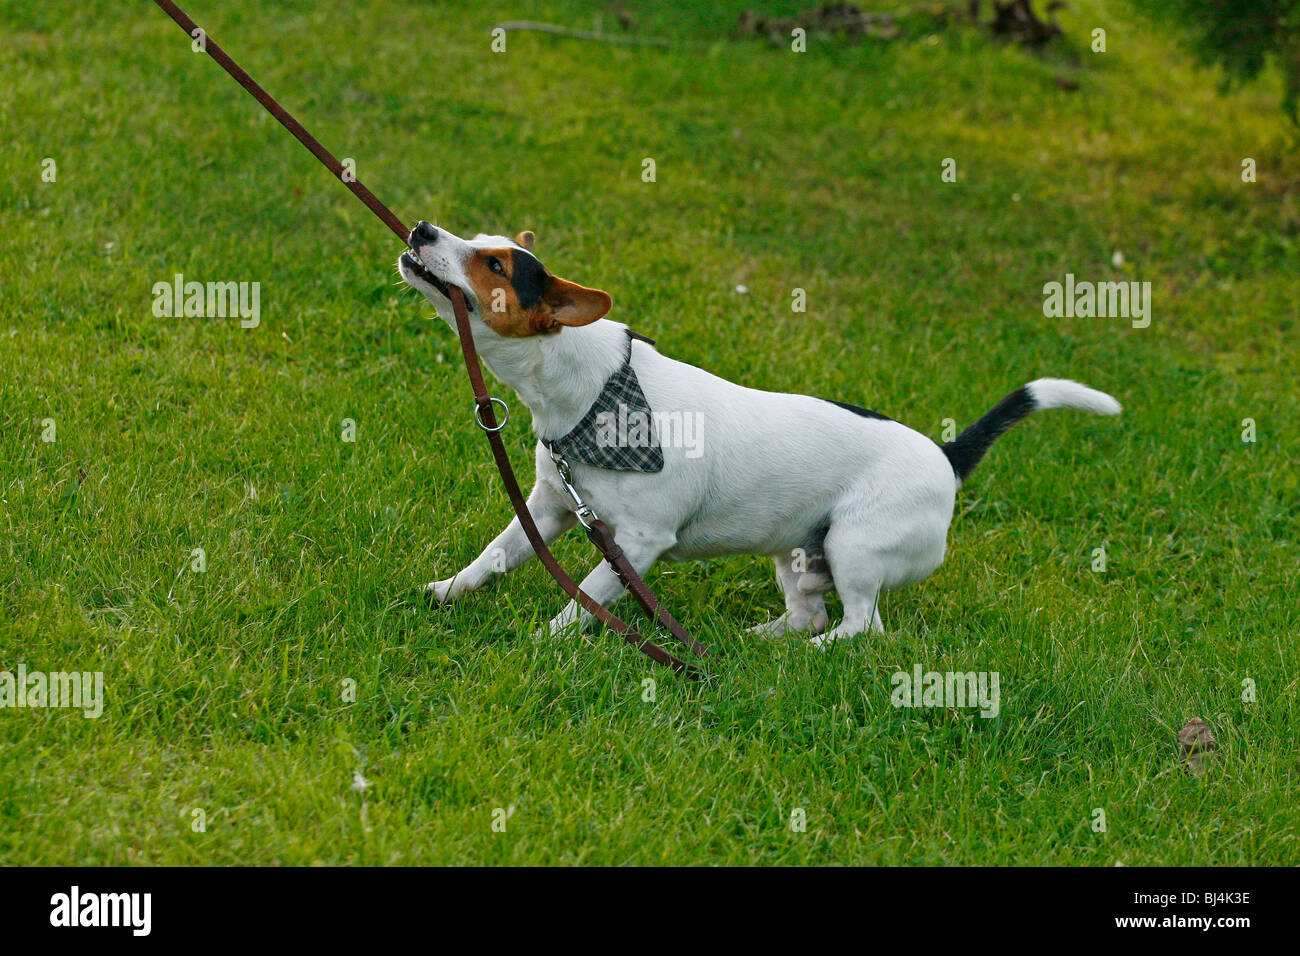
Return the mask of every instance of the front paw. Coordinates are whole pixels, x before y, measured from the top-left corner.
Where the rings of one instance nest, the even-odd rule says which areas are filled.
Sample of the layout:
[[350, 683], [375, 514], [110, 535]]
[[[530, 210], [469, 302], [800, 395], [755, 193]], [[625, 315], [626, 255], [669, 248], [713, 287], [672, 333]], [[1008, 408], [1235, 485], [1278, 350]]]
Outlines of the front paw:
[[534, 641], [543, 642], [563, 637], [570, 638], [579, 636], [584, 628], [580, 626], [581, 622], [577, 617], [566, 610], [557, 615], [545, 626], [534, 630], [531, 636]]
[[431, 607], [438, 607], [448, 605], [453, 601], [455, 596], [452, 590], [455, 578], [451, 578], [440, 581], [431, 582], [416, 589], [416, 594], [421, 601]]

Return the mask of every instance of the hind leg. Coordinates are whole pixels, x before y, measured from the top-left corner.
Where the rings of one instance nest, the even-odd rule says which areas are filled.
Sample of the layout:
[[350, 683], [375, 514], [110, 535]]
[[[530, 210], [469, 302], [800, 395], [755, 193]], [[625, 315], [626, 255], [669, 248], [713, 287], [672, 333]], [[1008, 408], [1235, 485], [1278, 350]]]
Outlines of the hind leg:
[[821, 573], [814, 565], [819, 559], [809, 560], [806, 570], [795, 570], [795, 563], [791, 555], [779, 554], [774, 557], [778, 583], [785, 598], [786, 611], [776, 619], [749, 629], [749, 633], [768, 638], [780, 637], [790, 632], [805, 632], [812, 635], [820, 634], [829, 624], [823, 595], [831, 586], [829, 575]]
[[813, 641], [822, 648], [838, 638], [853, 636], [867, 631], [884, 632], [878, 604], [882, 593], [924, 579], [942, 563], [946, 542], [946, 517], [936, 509], [914, 511], [903, 520], [893, 515], [884, 523], [870, 514], [833, 524], [826, 538], [826, 554], [845, 613], [841, 624]]
[[834, 577], [834, 586], [844, 606], [844, 618], [835, 628], [812, 639], [814, 646], [824, 648], [839, 638], [855, 636], [867, 631], [884, 632], [883, 623], [879, 614], [879, 600], [889, 574], [888, 559], [870, 539], [870, 529], [860, 525], [832, 525], [826, 540], [826, 556]]
[[878, 605], [881, 592], [879, 588], [873, 591], [865, 589], [859, 592], [847, 592], [841, 588], [839, 592], [843, 601], [845, 612], [843, 620], [834, 629], [811, 638], [813, 645], [824, 649], [837, 639], [855, 636], [870, 630], [879, 633], [884, 633], [883, 623], [879, 613]]

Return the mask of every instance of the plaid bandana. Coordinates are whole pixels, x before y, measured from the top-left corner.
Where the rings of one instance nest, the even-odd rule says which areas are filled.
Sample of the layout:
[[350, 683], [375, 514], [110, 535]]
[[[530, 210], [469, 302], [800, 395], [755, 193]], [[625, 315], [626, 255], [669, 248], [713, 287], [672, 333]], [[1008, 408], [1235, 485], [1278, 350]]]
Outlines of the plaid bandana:
[[609, 470], [657, 473], [664, 468], [664, 458], [650, 408], [631, 364], [631, 344], [634, 337], [650, 341], [628, 330], [627, 355], [622, 366], [610, 376], [597, 398], [581, 421], [567, 435], [552, 441], [542, 440], [545, 445], [571, 462], [578, 462]]

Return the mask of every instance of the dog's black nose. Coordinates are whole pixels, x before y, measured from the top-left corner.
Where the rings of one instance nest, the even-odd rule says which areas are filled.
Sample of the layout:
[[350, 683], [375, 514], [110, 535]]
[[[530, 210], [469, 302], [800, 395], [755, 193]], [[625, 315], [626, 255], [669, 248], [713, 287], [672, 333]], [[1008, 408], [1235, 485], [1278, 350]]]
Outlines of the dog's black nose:
[[438, 229], [422, 219], [412, 230], [408, 241], [408, 245], [414, 246], [416, 242], [427, 243], [436, 241], [438, 234]]

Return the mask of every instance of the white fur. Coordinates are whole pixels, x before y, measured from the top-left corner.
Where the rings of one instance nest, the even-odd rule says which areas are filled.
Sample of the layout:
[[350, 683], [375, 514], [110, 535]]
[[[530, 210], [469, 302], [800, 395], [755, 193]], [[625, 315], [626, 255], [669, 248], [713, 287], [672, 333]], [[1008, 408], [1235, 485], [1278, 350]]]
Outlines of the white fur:
[[1037, 409], [1070, 408], [1108, 416], [1119, 415], [1122, 410], [1120, 403], [1111, 396], [1070, 380], [1050, 378], [1033, 380], [1026, 386]]
[[[699, 414], [703, 452], [692, 458], [685, 447], [664, 447], [664, 470], [655, 474], [608, 471], [573, 462], [574, 484], [588, 504], [609, 524], [638, 573], [645, 574], [656, 560], [678, 561], [746, 553], [772, 556], [787, 607], [783, 616], [754, 630], [772, 636], [803, 630], [818, 644], [871, 629], [884, 630], [878, 610], [881, 592], [924, 579], [941, 564], [959, 482], [944, 452], [929, 438], [897, 422], [867, 418], [817, 398], [749, 389], [668, 357], [639, 341], [632, 344], [632, 363], [650, 406], [657, 413]], [[547, 439], [561, 438], [578, 423], [624, 358], [625, 326], [608, 320], [525, 338], [503, 338], [479, 321], [476, 311], [470, 318], [481, 358], [533, 413], [534, 432]], [[426, 586], [438, 601], [452, 601], [534, 556], [516, 518], [477, 558], [455, 576]], [[529, 509], [548, 544], [576, 524], [573, 509], [546, 449], [538, 442]], [[420, 248], [420, 260], [441, 279], [471, 292], [462, 263], [473, 249], [515, 244], [504, 237], [479, 236], [468, 242], [441, 231], [437, 243]], [[1039, 379], [1029, 386], [1036, 405], [1116, 414], [1120, 406], [1109, 396], [1065, 380]], [[603, 606], [611, 606], [624, 589], [603, 559], [580, 586]], [[442, 317], [455, 329], [451, 302], [402, 266], [403, 277], [432, 300]], [[834, 586], [842, 600], [846, 617], [830, 631], [823, 595]], [[580, 619], [572, 601], [550, 624], [554, 633]], [[804, 567], [823, 527], [825, 561]]]

